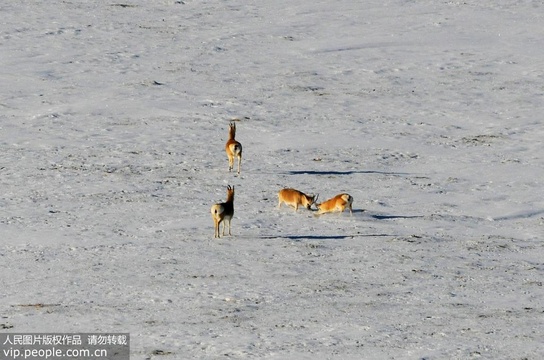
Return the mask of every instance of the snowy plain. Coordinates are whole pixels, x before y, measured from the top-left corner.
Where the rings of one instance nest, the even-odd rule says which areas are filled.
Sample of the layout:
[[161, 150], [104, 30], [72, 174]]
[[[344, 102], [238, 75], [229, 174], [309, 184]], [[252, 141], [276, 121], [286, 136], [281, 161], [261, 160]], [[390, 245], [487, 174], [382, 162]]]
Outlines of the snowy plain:
[[[5, 0], [0, 5], [0, 178], [2, 192], [0, 198], [0, 328], [8, 332], [130, 332], [132, 359], [541, 359], [544, 355], [544, 161], [542, 117], [544, 113], [544, 3], [530, 0], [433, 1], [427, 0], [355, 1], [125, 0], [117, 1]], [[277, 190], [290, 186], [326, 199], [344, 191], [354, 196], [354, 212], [315, 217], [311, 211], [277, 208]], [[232, 224], [233, 236], [214, 240], [210, 206], [225, 199], [227, 185], [235, 185], [235, 214]], [[228, 172], [224, 148], [229, 120], [235, 119], [244, 154], [241, 176]]]

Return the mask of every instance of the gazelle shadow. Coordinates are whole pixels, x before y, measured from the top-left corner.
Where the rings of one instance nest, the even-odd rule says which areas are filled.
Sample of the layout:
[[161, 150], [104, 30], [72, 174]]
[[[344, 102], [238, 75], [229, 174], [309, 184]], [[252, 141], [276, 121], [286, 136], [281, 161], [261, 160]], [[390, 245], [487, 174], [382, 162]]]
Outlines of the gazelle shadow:
[[292, 175], [342, 175], [365, 174], [374, 174], [389, 175], [400, 176], [409, 175], [409, 173], [389, 172], [379, 171], [367, 170], [359, 171], [355, 170], [345, 171], [327, 171], [305, 170], [294, 170], [292, 171], [288, 171], [287, 174]]
[[[372, 218], [378, 220], [386, 220], [401, 219], [405, 219], [422, 218], [425, 216], [421, 215], [404, 215], [382, 214], [368, 214], [368, 218]], [[365, 209], [353, 209], [353, 215], [365, 213], [369, 212]], [[349, 219], [349, 214], [348, 210], [347, 210], [342, 213], [334, 213], [334, 214], [341, 215], [345, 213], [347, 213], [347, 214], [346, 218]], [[332, 214], [321, 214], [323, 215], [318, 215], [321, 217], [331, 216]]]
[[375, 214], [370, 216], [371, 217], [378, 220], [382, 220], [401, 219], [407, 219], [418, 218], [422, 218], [425, 216], [419, 215], [385, 215]]
[[260, 238], [265, 239], [287, 239], [296, 241], [305, 240], [339, 240], [352, 238], [357, 237], [393, 237], [398, 235], [384, 234], [347, 234], [345, 235], [261, 235]]

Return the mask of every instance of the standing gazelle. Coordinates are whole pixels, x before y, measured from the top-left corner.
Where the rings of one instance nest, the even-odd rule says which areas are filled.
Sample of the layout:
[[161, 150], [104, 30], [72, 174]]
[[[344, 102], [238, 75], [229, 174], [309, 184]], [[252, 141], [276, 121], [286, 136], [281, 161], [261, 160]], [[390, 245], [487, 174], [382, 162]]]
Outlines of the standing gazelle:
[[233, 216], [234, 212], [234, 208], [233, 204], [234, 200], [234, 187], [229, 185], [227, 188], [227, 198], [226, 202], [212, 205], [211, 210], [211, 214], [214, 221], [214, 238], [220, 238], [219, 231], [219, 227], [221, 222], [223, 222], [223, 237], [225, 233], [226, 222], [228, 222], [228, 234], [231, 235], [231, 220]]
[[242, 146], [239, 142], [235, 140], [236, 126], [232, 121], [229, 125], [229, 138], [225, 146], [225, 150], [227, 154], [229, 163], [229, 171], [232, 171], [234, 164], [234, 158], [237, 157], [238, 159], [238, 169], [237, 173], [240, 174], [242, 155]]

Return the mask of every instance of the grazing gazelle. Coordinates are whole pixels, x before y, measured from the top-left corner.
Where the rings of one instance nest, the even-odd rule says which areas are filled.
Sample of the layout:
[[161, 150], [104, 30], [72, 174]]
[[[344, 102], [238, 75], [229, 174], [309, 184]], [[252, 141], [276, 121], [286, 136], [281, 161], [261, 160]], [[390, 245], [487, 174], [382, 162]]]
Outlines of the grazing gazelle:
[[229, 185], [227, 188], [227, 200], [222, 203], [214, 204], [211, 208], [211, 214], [214, 221], [214, 238], [220, 238], [219, 231], [219, 227], [221, 222], [223, 222], [223, 237], [225, 234], [225, 229], [227, 221], [228, 223], [228, 234], [231, 235], [231, 220], [233, 216], [234, 212], [234, 208], [233, 204], [234, 200], [234, 187]]
[[278, 208], [280, 208], [282, 203], [285, 203], [290, 206], [294, 207], [295, 211], [297, 211], [299, 205], [304, 207], [310, 210], [312, 205], [314, 204], [318, 197], [318, 195], [314, 195], [310, 196], [305, 194], [302, 192], [295, 189], [290, 188], [286, 188], [279, 191], [278, 196]]
[[353, 197], [347, 193], [338, 194], [338, 195], [320, 204], [316, 204], [318, 211], [316, 214], [317, 215], [330, 212], [342, 212], [348, 207], [350, 211], [350, 214], [352, 214], [352, 207]]
[[229, 166], [229, 172], [232, 171], [234, 164], [234, 157], [238, 158], [238, 169], [237, 173], [240, 174], [241, 163], [242, 157], [242, 146], [239, 142], [235, 140], [236, 126], [232, 121], [229, 125], [229, 138], [225, 146], [225, 150], [227, 154], [228, 158]]

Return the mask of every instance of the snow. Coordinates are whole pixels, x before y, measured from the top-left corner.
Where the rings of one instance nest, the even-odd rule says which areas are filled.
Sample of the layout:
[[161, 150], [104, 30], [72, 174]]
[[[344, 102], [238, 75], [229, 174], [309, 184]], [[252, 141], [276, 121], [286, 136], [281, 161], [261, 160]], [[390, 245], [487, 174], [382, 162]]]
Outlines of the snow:
[[[544, 245], [543, 154], [544, 8], [540, 1], [274, 1], [251, 2], [214, 0], [94, 2], [11, 0], [0, 3], [0, 79], [0, 181], [0, 257], [3, 269], [0, 279], [0, 327], [9, 332], [130, 332], [132, 359], [232, 359], [540, 359], [544, 354]], [[345, 191], [354, 197], [354, 213], [315, 215], [304, 209], [277, 208], [277, 191], [290, 186], [326, 199]], [[225, 200], [227, 184], [236, 186], [233, 236], [214, 239], [210, 205]], [[237, 118], [237, 139], [244, 147], [241, 176], [229, 172], [224, 148], [229, 121]]]

